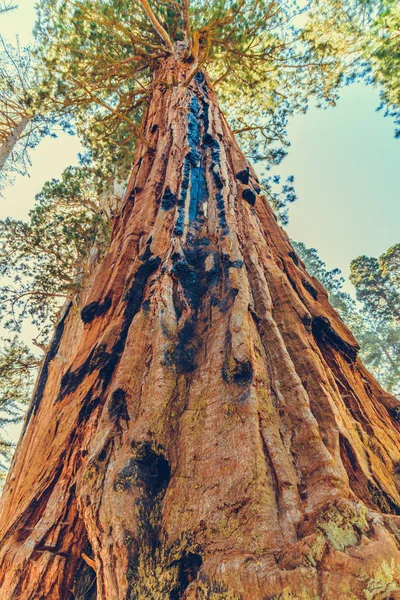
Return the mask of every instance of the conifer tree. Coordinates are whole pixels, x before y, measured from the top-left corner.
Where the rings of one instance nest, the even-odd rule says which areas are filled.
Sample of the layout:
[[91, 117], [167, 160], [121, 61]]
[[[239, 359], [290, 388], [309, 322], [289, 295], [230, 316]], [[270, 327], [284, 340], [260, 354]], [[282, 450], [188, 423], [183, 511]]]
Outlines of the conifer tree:
[[[399, 401], [381, 388], [357, 357], [358, 344], [328, 301], [326, 290], [305, 269], [262, 194], [256, 175], [240, 149], [220, 107], [216, 88], [226, 109], [237, 99], [237, 111], [231, 118], [248, 136], [250, 155], [254, 150], [254, 134], [265, 140], [273, 161], [283, 149], [273, 145], [288, 112], [302, 108], [308, 92], [328, 97], [333, 85], [328, 64], [312, 62], [309, 50], [290, 32], [291, 4], [247, 1], [137, 2], [92, 0], [75, 5], [67, 1], [42, 2], [38, 34], [57, 83], [48, 93], [69, 108], [104, 162], [129, 160], [130, 142], [136, 150], [123, 209], [114, 221], [110, 248], [85, 284], [79, 299], [64, 306], [40, 373], [2, 499], [0, 523], [0, 592], [5, 599], [60, 598], [261, 600], [267, 598], [395, 598], [400, 592], [399, 511]], [[258, 122], [257, 109], [273, 121]], [[281, 114], [276, 97], [284, 95]]]

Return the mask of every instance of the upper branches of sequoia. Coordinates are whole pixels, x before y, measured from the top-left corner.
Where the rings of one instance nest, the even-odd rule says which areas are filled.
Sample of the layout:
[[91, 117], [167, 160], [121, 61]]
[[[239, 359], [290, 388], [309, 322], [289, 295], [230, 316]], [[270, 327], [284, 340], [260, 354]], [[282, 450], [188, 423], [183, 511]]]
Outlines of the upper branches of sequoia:
[[130, 162], [135, 141], [141, 136], [141, 121], [154, 84], [153, 74], [161, 62], [172, 55], [188, 65], [186, 86], [199, 69], [206, 69], [214, 86], [218, 89], [220, 100], [235, 131], [249, 142], [250, 150], [261, 155], [266, 152], [269, 158], [276, 161], [283, 155], [283, 151], [271, 147], [271, 142], [285, 143], [285, 127], [288, 114], [296, 110], [304, 110], [310, 93], [328, 99], [337, 84], [328, 61], [317, 61], [292, 24], [299, 10], [292, 1], [238, 0], [218, 0], [211, 2], [199, 0], [84, 0], [77, 2], [66, 0], [40, 0], [36, 34], [45, 71], [43, 92], [52, 98], [55, 106], [74, 115], [78, 126], [96, 155], [104, 157], [111, 152], [115, 162]]

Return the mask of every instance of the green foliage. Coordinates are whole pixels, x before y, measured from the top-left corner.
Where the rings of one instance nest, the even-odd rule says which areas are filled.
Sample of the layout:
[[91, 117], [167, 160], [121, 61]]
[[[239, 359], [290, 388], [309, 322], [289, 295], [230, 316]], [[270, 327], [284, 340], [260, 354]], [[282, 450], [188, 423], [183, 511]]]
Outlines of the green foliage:
[[33, 388], [34, 381], [39, 362], [30, 349], [15, 336], [10, 339], [2, 339], [0, 353], [0, 489], [5, 477], [13, 449], [13, 445], [4, 433], [4, 429], [11, 424], [16, 424], [23, 419]]
[[317, 251], [306, 247], [303, 243], [292, 242], [297, 252], [305, 263], [308, 271], [318, 279], [327, 290], [331, 304], [354, 334], [361, 348], [360, 353], [361, 359], [385, 389], [400, 396], [400, 321], [399, 317], [400, 297], [400, 244], [395, 245], [377, 259], [363, 256], [351, 262], [351, 280], [355, 287], [358, 304], [342, 289], [344, 280], [340, 275], [340, 269], [327, 270], [326, 265], [319, 257]]
[[400, 322], [400, 244], [396, 244], [381, 256], [377, 258], [361, 256], [352, 261], [351, 266], [351, 274], [350, 279], [356, 289], [358, 300], [363, 303], [373, 316], [381, 320]]
[[261, 179], [262, 188], [268, 199], [273, 209], [278, 221], [281, 225], [287, 225], [289, 221], [289, 214], [288, 216], [289, 205], [297, 200], [297, 197], [293, 183], [294, 183], [294, 176], [288, 176], [282, 185], [280, 175], [268, 176], [264, 173]]
[[362, 78], [368, 83], [378, 85], [381, 95], [381, 108], [385, 108], [385, 115], [393, 117], [396, 127], [396, 137], [400, 136], [400, 47], [399, 42], [400, 6], [397, 0], [314, 0], [311, 4], [309, 19], [302, 33], [303, 37], [313, 48], [316, 55], [322, 59], [329, 58], [333, 70], [342, 81], [350, 82], [357, 78]]
[[110, 231], [109, 218], [101, 204], [101, 195], [97, 187], [97, 176], [92, 166], [84, 165], [80, 167], [69, 167], [63, 173], [61, 179], [47, 182], [36, 198], [35, 206], [30, 212], [28, 222], [8, 218], [0, 222], [0, 274], [4, 279], [4, 283], [0, 288], [1, 319], [6, 327], [19, 332], [23, 321], [27, 318], [40, 329], [40, 343], [45, 342], [55, 320], [60, 303], [67, 298], [73, 298], [80, 288], [82, 280], [88, 268], [88, 256], [91, 251], [101, 256], [108, 244]]
[[[14, 47], [7, 43], [0, 36], [0, 184], [4, 185], [7, 175], [14, 173], [26, 173], [27, 165], [29, 163], [28, 150], [37, 140], [37, 124], [33, 123], [32, 63], [30, 50], [20, 48], [19, 43]], [[12, 160], [8, 160], [11, 154]]]
[[5, 13], [16, 9], [18, 7], [10, 1], [4, 0], [1, 2], [0, 3], [0, 15]]
[[231, 0], [179, 2], [164, 0], [151, 4], [155, 25], [150, 20], [145, 0], [84, 0], [77, 2], [62, 0], [40, 0], [36, 32], [43, 75], [42, 94], [52, 99], [54, 110], [64, 111], [74, 118], [80, 133], [96, 160], [115, 165], [124, 173], [131, 163], [136, 140], [141, 136], [141, 121], [152, 91], [153, 76], [162, 61], [174, 50], [192, 67], [187, 83], [198, 69], [206, 69], [219, 95], [221, 105], [243, 148], [253, 161], [264, 159], [275, 165], [286, 155], [286, 126], [289, 115], [306, 109], [310, 95], [333, 104], [337, 85], [328, 60], [315, 61], [312, 46], [302, 40], [291, 22], [302, 12], [295, 1], [243, 0], [237, 3]]

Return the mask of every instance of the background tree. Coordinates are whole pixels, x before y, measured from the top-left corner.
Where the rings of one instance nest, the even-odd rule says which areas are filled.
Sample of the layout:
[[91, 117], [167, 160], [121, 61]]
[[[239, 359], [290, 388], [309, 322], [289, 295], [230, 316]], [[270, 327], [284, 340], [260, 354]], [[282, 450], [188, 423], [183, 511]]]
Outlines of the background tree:
[[37, 81], [33, 64], [31, 48], [21, 48], [17, 39], [14, 47], [0, 36], [0, 184], [3, 185], [13, 173], [26, 173], [29, 162], [28, 150], [36, 144], [41, 135], [47, 131], [42, 118], [37, 113], [35, 107], [35, 88]]
[[306, 265], [308, 271], [320, 281], [327, 291], [332, 305], [355, 335], [360, 345], [360, 354], [365, 364], [385, 389], [399, 396], [400, 392], [400, 329], [397, 309], [400, 299], [400, 290], [398, 285], [399, 245], [395, 245], [377, 259], [363, 256], [351, 262], [351, 280], [355, 287], [358, 304], [350, 295], [343, 291], [344, 280], [339, 269], [327, 270], [326, 265], [318, 255], [317, 250], [308, 248], [303, 243], [292, 242], [297, 252]]
[[400, 9], [397, 0], [379, 0], [378, 2], [370, 0], [315, 0], [310, 6], [309, 20], [303, 31], [304, 38], [321, 58], [330, 60], [332, 69], [336, 71], [338, 81], [344, 83], [353, 81], [358, 78], [362, 78], [368, 83], [377, 85], [381, 96], [381, 108], [385, 108], [385, 114], [393, 118], [396, 126], [396, 137], [400, 135], [400, 75], [399, 31], [400, 23]]
[[0, 14], [3, 14], [12, 10], [14, 10], [18, 7], [10, 1], [4, 0], [1, 2], [0, 3]]
[[377, 319], [395, 322], [400, 322], [400, 280], [399, 276], [400, 244], [396, 244], [380, 257], [376, 258], [361, 256], [352, 261], [350, 279], [356, 289], [357, 297]]
[[90, 270], [89, 258], [91, 254], [93, 261], [102, 256], [109, 243], [111, 215], [99, 189], [95, 167], [83, 164], [79, 167], [69, 167], [63, 173], [61, 179], [47, 182], [36, 198], [34, 207], [29, 214], [29, 220], [25, 222], [8, 218], [0, 222], [0, 273], [4, 282], [0, 289], [1, 320], [6, 327], [19, 331], [24, 320], [29, 318], [39, 331], [37, 343], [45, 345], [57, 317], [58, 309], [66, 299], [72, 300], [79, 291], [84, 277]]
[[16, 336], [10, 339], [2, 339], [0, 347], [0, 490], [2, 489], [14, 446], [10, 441], [5, 431], [10, 425], [19, 423], [24, 417], [32, 394], [33, 386], [39, 364], [38, 358]]

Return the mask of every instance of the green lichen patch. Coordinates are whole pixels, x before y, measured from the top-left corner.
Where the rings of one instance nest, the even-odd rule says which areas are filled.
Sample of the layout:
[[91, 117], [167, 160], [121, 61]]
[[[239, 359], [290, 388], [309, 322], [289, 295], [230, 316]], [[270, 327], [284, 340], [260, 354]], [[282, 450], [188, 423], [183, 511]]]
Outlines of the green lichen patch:
[[358, 545], [362, 532], [366, 532], [369, 528], [366, 518], [366, 508], [360, 504], [342, 506], [332, 505], [321, 514], [316, 524], [317, 528], [321, 531], [328, 540], [334, 549], [342, 551], [349, 546], [354, 546]]
[[[394, 559], [393, 558], [390, 564], [387, 561], [383, 561], [376, 571], [373, 577], [368, 579], [366, 588], [364, 590], [366, 600], [383, 600], [389, 598], [394, 591], [400, 591], [400, 588], [398, 582], [400, 567], [396, 567]], [[397, 576], [397, 582], [396, 579], [396, 574]]]
[[315, 539], [312, 544], [310, 544], [308, 553], [306, 554], [306, 558], [311, 566], [316, 567], [318, 563], [322, 560], [326, 547], [326, 541], [325, 536], [321, 533]]

